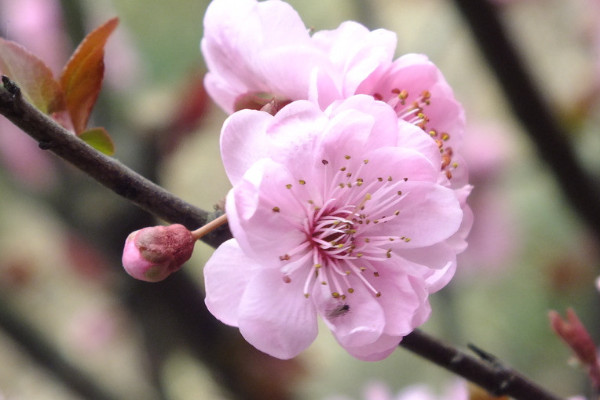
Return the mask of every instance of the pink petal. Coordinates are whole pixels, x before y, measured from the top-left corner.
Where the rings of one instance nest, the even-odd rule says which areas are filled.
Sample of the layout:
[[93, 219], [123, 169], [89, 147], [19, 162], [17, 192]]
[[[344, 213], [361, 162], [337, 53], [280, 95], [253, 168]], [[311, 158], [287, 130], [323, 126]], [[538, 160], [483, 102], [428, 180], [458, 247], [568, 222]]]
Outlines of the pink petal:
[[456, 100], [450, 87], [437, 67], [423, 55], [409, 54], [401, 57], [394, 62], [390, 68], [382, 66], [363, 82], [356, 93], [379, 94], [386, 100], [393, 96], [391, 89], [406, 90], [410, 96], [406, 99], [408, 105], [426, 91], [430, 92], [430, 105], [425, 106], [424, 111], [428, 118], [427, 130], [435, 129], [435, 131], [448, 133], [450, 138], [445, 145], [456, 151], [460, 148], [465, 127], [464, 109]]
[[260, 267], [256, 262], [244, 254], [235, 239], [230, 239], [217, 248], [204, 267], [204, 277], [206, 292], [205, 302], [210, 312], [225, 324], [238, 326], [238, 311], [242, 296], [252, 276]]
[[[306, 216], [303, 208], [298, 206], [297, 196], [303, 188], [290, 174], [286, 167], [269, 159], [263, 159], [253, 165], [243, 178], [230, 192], [227, 197], [226, 207], [231, 231], [244, 251], [266, 267], [271, 268], [281, 267], [281, 257], [305, 241], [306, 237], [302, 230], [303, 222]], [[293, 189], [287, 189], [285, 185], [294, 183]]]
[[281, 359], [289, 359], [294, 357], [309, 346], [315, 339], [318, 331], [316, 310], [311, 300], [304, 297], [303, 292], [303, 280], [294, 278], [290, 283], [284, 283], [280, 272], [273, 270], [262, 270], [254, 276], [249, 283], [241, 301], [239, 313], [239, 323], [240, 331], [246, 340], [258, 349], [268, 354]]
[[381, 64], [390, 64], [396, 48], [396, 34], [390, 31], [382, 29], [370, 31], [361, 24], [351, 21], [346, 21], [334, 30], [317, 32], [311, 37], [316, 46], [326, 52], [338, 75], [343, 77], [343, 82], [341, 82], [342, 92], [346, 97], [353, 94], [360, 83]]
[[380, 275], [377, 281], [377, 289], [382, 293], [378, 300], [385, 313], [385, 319], [386, 323], [384, 333], [393, 336], [404, 336], [411, 332], [425, 321], [421, 318], [415, 319], [415, 315], [425, 316], [429, 316], [429, 308], [427, 300], [428, 295], [425, 287], [422, 283], [419, 285], [404, 274], [386, 267], [384, 263], [379, 263], [377, 268]]
[[208, 6], [204, 21], [204, 36], [201, 43], [201, 47], [209, 72], [206, 82], [208, 91], [227, 112], [232, 112], [235, 101], [238, 96], [249, 92], [266, 92], [292, 99], [307, 98], [309, 77], [314, 64], [321, 63], [316, 59], [323, 56], [311, 43], [308, 32], [296, 11], [286, 3], [277, 1], [260, 3], [252, 0], [215, 0]]
[[[313, 296], [318, 309], [324, 320], [340, 344], [344, 347], [352, 347], [361, 346], [372, 343], [378, 339], [381, 335], [385, 325], [385, 321], [383, 309], [376, 299], [373, 293], [368, 292], [365, 290], [358, 290], [354, 293], [349, 293], [346, 299], [342, 300], [333, 298], [331, 294], [331, 288], [321, 285], [316, 285]], [[336, 311], [344, 304], [348, 306], [348, 310], [340, 315]], [[355, 287], [361, 284], [356, 282]]]
[[388, 357], [398, 346], [402, 338], [403, 337], [399, 337], [382, 334], [376, 342], [364, 346], [356, 347], [346, 347], [346, 350], [353, 356], [364, 361], [379, 361]]
[[230, 116], [225, 122], [222, 129], [220, 143], [222, 160], [228, 177], [233, 185], [236, 185], [241, 179], [244, 173], [258, 160], [266, 155], [265, 142], [268, 141], [264, 133], [272, 119], [272, 116], [266, 113], [252, 110], [242, 110]]
[[[322, 113], [315, 104], [305, 101], [296, 101], [280, 110], [275, 117], [263, 112], [251, 110], [242, 110], [231, 115], [224, 124], [221, 135], [221, 152], [226, 171], [233, 185], [237, 184], [248, 169], [257, 161], [262, 158], [268, 157], [276, 161], [292, 166], [298, 165], [297, 171], [304, 173], [308, 162], [312, 162], [316, 137], [320, 134], [326, 121]], [[288, 161], [294, 159], [294, 164]]]
[[428, 247], [402, 250], [401, 257], [408, 263], [404, 265], [404, 270], [409, 274], [420, 279], [424, 284], [430, 294], [437, 291], [446, 285], [454, 275], [456, 268], [456, 253], [454, 249], [444, 241]]
[[413, 182], [409, 180], [399, 187], [405, 197], [395, 206], [400, 212], [398, 216], [384, 224], [373, 225], [371, 229], [379, 235], [402, 236], [409, 238], [408, 242], [402, 244], [402, 248], [411, 248], [429, 246], [435, 244], [448, 238], [457, 231], [462, 220], [463, 214], [458, 201], [454, 193], [451, 189], [427, 182]]

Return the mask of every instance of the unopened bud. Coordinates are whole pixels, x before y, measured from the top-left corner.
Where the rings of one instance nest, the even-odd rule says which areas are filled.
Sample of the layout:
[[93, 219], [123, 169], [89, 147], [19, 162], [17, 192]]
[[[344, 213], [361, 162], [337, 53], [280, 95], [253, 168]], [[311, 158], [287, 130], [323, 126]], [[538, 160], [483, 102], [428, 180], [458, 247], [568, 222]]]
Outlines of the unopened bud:
[[150, 282], [157, 282], [163, 280], [178, 269], [191, 257], [196, 239], [188, 229], [178, 223], [170, 226], [158, 226], [145, 228], [131, 233], [126, 240], [123, 252], [122, 263], [127, 273], [137, 279]]
[[555, 311], [550, 311], [549, 315], [551, 326], [555, 332], [571, 349], [582, 365], [587, 368], [589, 377], [594, 388], [600, 389], [600, 366], [597, 355], [596, 346], [587, 330], [577, 316], [573, 309], [569, 308], [567, 311], [567, 319], [562, 319], [560, 315]]

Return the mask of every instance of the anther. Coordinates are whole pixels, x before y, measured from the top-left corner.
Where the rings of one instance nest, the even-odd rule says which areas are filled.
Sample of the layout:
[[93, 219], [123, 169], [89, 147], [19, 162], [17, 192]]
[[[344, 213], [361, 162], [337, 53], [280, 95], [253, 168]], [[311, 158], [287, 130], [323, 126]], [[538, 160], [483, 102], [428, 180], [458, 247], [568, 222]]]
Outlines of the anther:
[[272, 211], [274, 212], [278, 212], [276, 213], [280, 212], [280, 208], [276, 206], [277, 207], [273, 207]]

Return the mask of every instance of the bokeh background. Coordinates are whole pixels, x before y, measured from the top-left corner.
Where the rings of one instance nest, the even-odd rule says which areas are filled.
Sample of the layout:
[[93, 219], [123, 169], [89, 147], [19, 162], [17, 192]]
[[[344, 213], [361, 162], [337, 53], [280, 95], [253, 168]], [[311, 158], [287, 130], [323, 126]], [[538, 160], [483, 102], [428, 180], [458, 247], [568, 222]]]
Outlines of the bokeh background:
[[[213, 250], [199, 243], [192, 259], [172, 281], [176, 288], [183, 279], [189, 284], [191, 304], [173, 302], [171, 283], [153, 285], [136, 282], [122, 271], [119, 256], [128, 232], [157, 222], [59, 159], [38, 149], [35, 142], [0, 116], [0, 399], [136, 399], [161, 400], [264, 398], [320, 399], [341, 394], [360, 400], [366, 384], [381, 380], [395, 393], [409, 384], [424, 383], [439, 391], [457, 378], [402, 349], [384, 361], [373, 363], [357, 361], [340, 348], [325, 328], [315, 343], [296, 360], [278, 363], [250, 352], [233, 329], [220, 341], [221, 351], [207, 351], [215, 345], [193, 330], [211, 331], [218, 322], [189, 324], [177, 318], [180, 306], [192, 320], [194, 307], [201, 307], [202, 266]], [[454, 3], [447, 0], [290, 0], [309, 28], [332, 29], [350, 18], [373, 28], [385, 28], [398, 33], [398, 55], [410, 52], [425, 53], [439, 66], [467, 111], [468, 128], [465, 151], [475, 189], [470, 200], [476, 219], [467, 253], [461, 255], [458, 274], [450, 285], [432, 297], [433, 314], [422, 329], [462, 348], [472, 342], [561, 396], [587, 393], [586, 373], [569, 361], [570, 352], [549, 329], [547, 311], [574, 307], [594, 337], [600, 340], [600, 302], [594, 282], [599, 270], [598, 241], [577, 216], [507, 104]], [[109, 18], [118, 15], [121, 23], [107, 45], [105, 82], [91, 125], [107, 127], [117, 146], [115, 157], [189, 202], [210, 211], [222, 200], [230, 187], [219, 161], [218, 136], [226, 115], [207, 98], [200, 83], [205, 69], [199, 47], [207, 0], [0, 0], [0, 36], [22, 43], [58, 73], [83, 35]], [[501, 17], [547, 102], [552, 106], [585, 168], [597, 178], [600, 174], [600, 2], [596, 0], [515, 0], [495, 2]], [[74, 391], [65, 377], [78, 375], [105, 394], [85, 395]]]

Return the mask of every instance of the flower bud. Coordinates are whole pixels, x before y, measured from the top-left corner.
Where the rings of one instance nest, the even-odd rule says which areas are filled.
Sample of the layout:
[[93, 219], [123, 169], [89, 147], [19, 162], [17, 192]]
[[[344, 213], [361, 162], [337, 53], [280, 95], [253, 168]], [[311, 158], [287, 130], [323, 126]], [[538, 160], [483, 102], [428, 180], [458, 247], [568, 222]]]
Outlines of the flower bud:
[[150, 282], [157, 282], [163, 280], [178, 269], [192, 256], [195, 240], [191, 232], [181, 224], [175, 224], [168, 226], [162, 226], [148, 227], [131, 233], [126, 240], [123, 252], [122, 263], [127, 273], [137, 279]]

